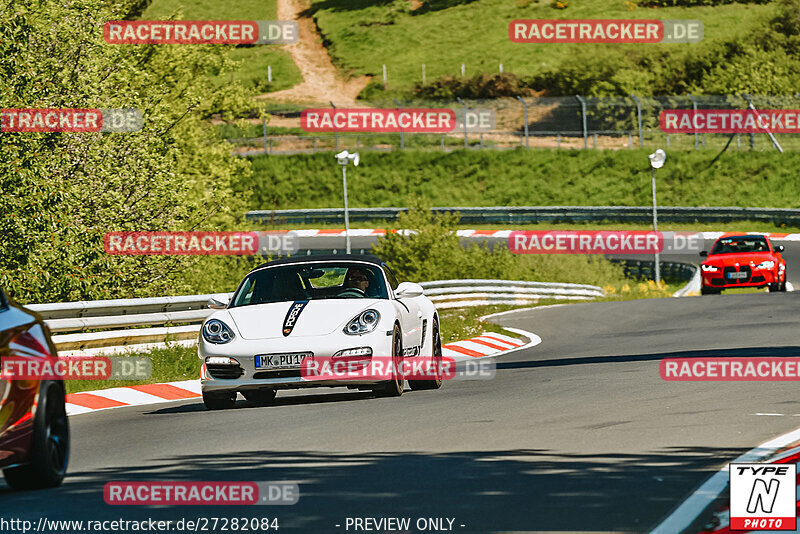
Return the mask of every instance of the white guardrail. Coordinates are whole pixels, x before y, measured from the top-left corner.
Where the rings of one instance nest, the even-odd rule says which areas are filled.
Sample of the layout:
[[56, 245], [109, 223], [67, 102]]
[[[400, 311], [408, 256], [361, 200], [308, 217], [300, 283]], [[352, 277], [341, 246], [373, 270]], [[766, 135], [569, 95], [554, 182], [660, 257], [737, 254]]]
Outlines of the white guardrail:
[[[41, 314], [53, 334], [53, 341], [61, 354], [124, 352], [163, 346], [168, 343], [190, 346], [196, 344], [201, 322], [214, 311], [206, 306], [210, 298], [215, 297], [219, 300], [232, 295], [223, 293], [198, 295], [38, 304], [32, 304], [25, 307]], [[590, 300], [604, 296], [603, 290], [598, 286], [576, 284], [474, 279], [421, 282], [427, 296], [441, 309], [494, 304], [522, 305], [535, 303], [542, 299], [571, 300]]]

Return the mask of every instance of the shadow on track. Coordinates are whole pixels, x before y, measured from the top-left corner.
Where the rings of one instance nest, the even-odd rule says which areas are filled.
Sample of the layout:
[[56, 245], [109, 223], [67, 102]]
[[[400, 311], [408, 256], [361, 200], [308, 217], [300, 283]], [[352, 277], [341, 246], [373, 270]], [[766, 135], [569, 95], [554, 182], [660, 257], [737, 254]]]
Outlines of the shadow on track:
[[[301, 405], [308, 405], [339, 402], [349, 402], [361, 400], [367, 400], [375, 398], [375, 394], [371, 392], [363, 392], [354, 391], [343, 393], [324, 393], [327, 388], [319, 388], [314, 393], [281, 397], [280, 390], [275, 400], [266, 405], [239, 399], [233, 409], [256, 408], [264, 408]], [[208, 411], [200, 401], [195, 403], [170, 406], [144, 413], [144, 415], [153, 415], [198, 412]], [[313, 392], [316, 388], [310, 388]]]
[[[123, 450], [120, 454], [120, 466], [85, 472], [72, 472], [63, 487], [45, 492], [13, 494], [0, 488], [0, 507], [16, 516], [70, 519], [194, 519], [198, 517], [279, 517], [282, 532], [333, 532], [351, 517], [454, 517], [457, 532], [483, 532], [545, 530], [570, 531], [642, 531], [654, 525], [677, 504], [676, 497], [688, 494], [725, 458], [737, 457], [744, 449], [692, 447], [664, 449], [641, 455], [619, 454], [560, 454], [546, 450], [523, 449], [434, 454], [418, 452], [380, 452], [341, 454], [268, 450], [200, 455], [174, 455], [157, 459], [149, 466], [125, 465]], [[298, 504], [287, 507], [220, 507], [163, 507], [107, 506], [103, 500], [103, 485], [110, 481], [142, 481], [146, 480], [229, 481], [283, 481], [299, 483], [301, 496]], [[147, 446], [147, 436], [143, 436], [141, 446]]]
[[510, 362], [497, 362], [497, 369], [519, 369], [545, 367], [555, 367], [573, 365], [605, 363], [618, 363], [656, 361], [666, 358], [713, 358], [758, 357], [800, 357], [800, 346], [785, 346], [783, 347], [763, 347], [728, 349], [715, 349], [680, 351], [665, 353], [630, 355], [608, 356], [594, 356], [571, 358], [561, 358], [542, 360], [534, 360]]

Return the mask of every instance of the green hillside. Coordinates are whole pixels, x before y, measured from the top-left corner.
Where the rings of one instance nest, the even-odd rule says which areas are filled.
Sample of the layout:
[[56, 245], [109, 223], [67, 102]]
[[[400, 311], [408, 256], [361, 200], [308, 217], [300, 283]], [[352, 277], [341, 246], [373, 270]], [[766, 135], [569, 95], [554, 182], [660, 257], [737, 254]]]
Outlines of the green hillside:
[[[567, 9], [556, 9], [550, 1], [475, 0], [471, 1], [427, 1], [414, 11], [411, 2], [400, 0], [377, 2], [345, 0], [311, 0], [314, 17], [334, 59], [344, 72], [380, 76], [383, 63], [387, 66], [389, 87], [409, 90], [421, 78], [421, 63], [426, 64], [427, 82], [444, 75], [460, 75], [460, 65], [465, 62], [467, 78], [479, 73], [497, 73], [501, 62], [505, 71], [521, 76], [531, 76], [560, 70], [561, 66], [570, 67], [577, 61], [599, 71], [607, 64], [616, 65], [605, 89], [612, 93], [637, 90], [645, 93], [654, 83], [651, 77], [660, 75], [681, 78], [685, 74], [674, 70], [658, 73], [659, 63], [674, 57], [684, 61], [713, 52], [723, 43], [742, 42], [750, 33], [759, 32], [763, 38], [766, 24], [778, 11], [778, 1], [764, 5], [739, 3], [711, 6], [650, 8], [638, 7], [636, 2], [615, 0], [569, 1]], [[509, 42], [508, 22], [519, 19], [552, 19], [559, 18], [700, 19], [705, 29], [704, 42], [695, 44], [652, 44], [626, 45], [604, 44], [522, 44]], [[651, 71], [635, 67], [641, 58], [653, 63]], [[593, 89], [602, 92], [603, 88], [586, 87], [587, 92]], [[756, 70], [763, 66], [753, 65]]]
[[[646, 150], [614, 151], [554, 151], [462, 151], [449, 153], [409, 151], [383, 153], [364, 152], [359, 167], [347, 173], [350, 207], [406, 206], [411, 195], [423, 196], [434, 206], [569, 205], [647, 205], [651, 202], [650, 175]], [[678, 206], [729, 206], [800, 207], [800, 182], [796, 177], [800, 153], [728, 151], [710, 168], [714, 154], [709, 152], [670, 152], [666, 166], [658, 174], [659, 204]], [[235, 186], [251, 209], [321, 208], [341, 204], [341, 173], [329, 153], [314, 155], [264, 156], [252, 158], [254, 176]]]
[[[276, 20], [277, 0], [153, 0], [140, 18], [147, 20], [167, 19], [173, 17], [185, 20]], [[258, 45], [250, 47], [237, 47], [231, 51], [230, 57], [241, 64], [233, 77], [247, 86], [255, 87], [261, 92], [268, 92], [286, 89], [302, 81], [301, 74], [288, 53], [278, 47], [270, 45]], [[273, 83], [268, 84], [267, 65], [272, 67]], [[228, 82], [230, 78], [219, 80], [220, 85]]]

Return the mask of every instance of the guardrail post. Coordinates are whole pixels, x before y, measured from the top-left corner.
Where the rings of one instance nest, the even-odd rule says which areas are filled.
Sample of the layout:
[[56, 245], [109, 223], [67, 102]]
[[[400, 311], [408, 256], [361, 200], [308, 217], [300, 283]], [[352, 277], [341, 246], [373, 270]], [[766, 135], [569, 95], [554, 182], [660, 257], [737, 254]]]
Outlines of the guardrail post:
[[[400, 137], [401, 147], [400, 145], [401, 150], [404, 149], [404, 133], [401, 126], [400, 133]], [[402, 110], [402, 107], [400, 103], [397, 99], [393, 99], [396, 105], [397, 105], [398, 111]]]
[[[693, 111], [693, 123], [694, 121], [694, 116], [696, 115], [697, 109], [697, 104], [695, 98], [690, 94], [688, 95], [692, 103]], [[695, 139], [695, 148], [697, 151], [698, 147], [698, 134], [696, 131], [694, 135]]]
[[524, 134], [525, 146], [527, 150], [529, 147], [529, 135], [528, 116], [528, 112], [527, 105], [523, 99], [519, 96], [515, 97], [522, 103], [524, 114]]
[[588, 133], [587, 126], [586, 105], [585, 100], [581, 96], [577, 95], [576, 96], [581, 105], [582, 122], [584, 142], [584, 149], [588, 149]]
[[[462, 106], [464, 114], [463, 115], [464, 140], [464, 148], [466, 149], [468, 148], [467, 127], [467, 110], [466, 105], [463, 100], [459, 97], [457, 97], [457, 100]], [[463, 69], [463, 63], [462, 65], [462, 71]]]
[[264, 150], [265, 154], [269, 154], [268, 140], [267, 131], [267, 124], [266, 117], [262, 117], [263, 134], [264, 142]]
[[642, 113], [641, 102], [639, 98], [632, 94], [630, 96], [635, 100], [637, 107], [637, 117], [639, 137], [639, 145], [641, 149], [643, 146], [643, 134]]
[[[334, 150], [338, 152], [338, 133], [335, 125], [336, 121], [334, 119]], [[332, 101], [329, 101], [334, 111], [334, 115], [335, 115], [336, 107], [333, 103]]]

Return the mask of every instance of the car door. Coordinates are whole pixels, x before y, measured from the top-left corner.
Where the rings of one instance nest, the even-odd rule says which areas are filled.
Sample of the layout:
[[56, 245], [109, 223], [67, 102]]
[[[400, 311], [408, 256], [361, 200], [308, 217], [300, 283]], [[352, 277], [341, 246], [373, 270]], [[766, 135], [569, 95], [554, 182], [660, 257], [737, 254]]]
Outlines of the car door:
[[398, 287], [399, 283], [395, 275], [387, 265], [383, 263], [383, 268], [392, 291], [392, 295], [397, 304], [396, 307], [400, 315], [401, 326], [403, 335], [403, 344], [404, 354], [408, 356], [413, 356], [420, 353], [422, 336], [422, 324], [423, 316], [419, 298], [409, 298], [397, 299], [394, 295], [394, 290]]

